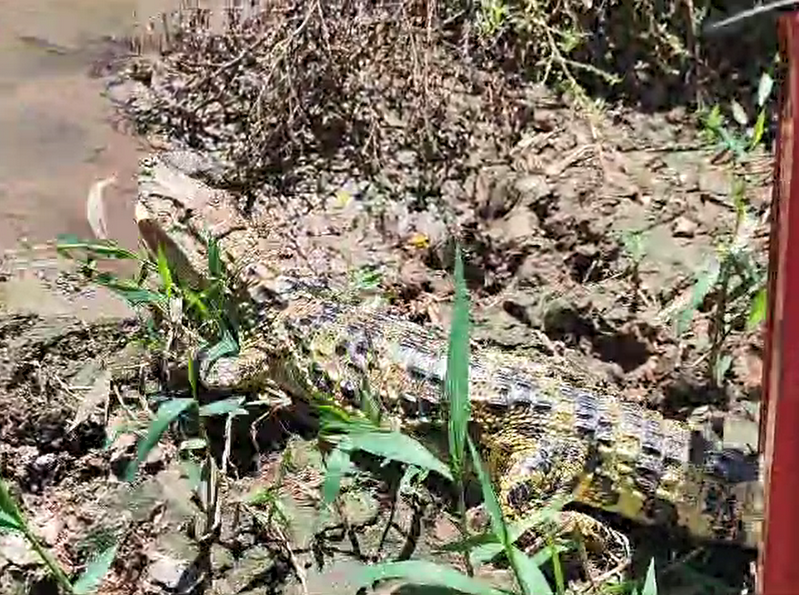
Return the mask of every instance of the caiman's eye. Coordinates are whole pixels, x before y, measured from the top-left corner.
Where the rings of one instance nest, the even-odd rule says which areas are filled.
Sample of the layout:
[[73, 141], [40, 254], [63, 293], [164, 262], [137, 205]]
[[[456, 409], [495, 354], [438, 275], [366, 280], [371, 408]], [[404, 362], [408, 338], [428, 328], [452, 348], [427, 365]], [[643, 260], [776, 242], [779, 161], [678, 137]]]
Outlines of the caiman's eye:
[[358, 391], [355, 383], [351, 380], [347, 379], [342, 382], [340, 386], [341, 393], [344, 398], [348, 401], [354, 403], [358, 395]]

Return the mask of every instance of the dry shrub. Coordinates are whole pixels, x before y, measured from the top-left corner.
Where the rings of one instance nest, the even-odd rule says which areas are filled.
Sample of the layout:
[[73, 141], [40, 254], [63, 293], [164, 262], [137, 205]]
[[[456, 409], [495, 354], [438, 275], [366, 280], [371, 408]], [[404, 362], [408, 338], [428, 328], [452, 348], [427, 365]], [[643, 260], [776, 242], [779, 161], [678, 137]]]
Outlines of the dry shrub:
[[158, 132], [190, 147], [213, 153], [227, 164], [221, 176], [226, 185], [246, 191], [272, 184], [280, 196], [292, 195], [300, 181], [306, 186], [315, 176], [320, 185], [331, 172], [347, 171], [356, 179], [376, 180], [389, 198], [412, 196], [422, 201], [441, 190], [447, 180], [465, 180], [476, 165], [503, 159], [516, 143], [533, 105], [522, 85], [501, 73], [474, 68], [465, 60], [462, 48], [446, 35], [445, 14], [437, 13], [435, 4], [416, 0], [366, 2], [353, 0], [319, 1], [282, 0], [243, 19], [232, 11], [222, 29], [210, 26], [211, 12], [199, 10], [183, 11], [170, 29], [169, 46], [158, 60], [140, 60], [122, 76], [144, 82], [144, 89], [128, 99], [125, 108], [141, 131]]
[[466, 20], [477, 24], [482, 43], [492, 54], [504, 56], [509, 67], [515, 71], [523, 70], [536, 79], [565, 86], [569, 91], [592, 96], [601, 95], [629, 101], [649, 109], [658, 109], [740, 94], [740, 83], [756, 81], [763, 68], [769, 65], [776, 50], [776, 31], [772, 20], [762, 19], [743, 23], [732, 35], [735, 43], [730, 45], [730, 33], [714, 37], [705, 36], [702, 29], [708, 20], [740, 10], [736, 3], [701, 0], [485, 0], [474, 5]]

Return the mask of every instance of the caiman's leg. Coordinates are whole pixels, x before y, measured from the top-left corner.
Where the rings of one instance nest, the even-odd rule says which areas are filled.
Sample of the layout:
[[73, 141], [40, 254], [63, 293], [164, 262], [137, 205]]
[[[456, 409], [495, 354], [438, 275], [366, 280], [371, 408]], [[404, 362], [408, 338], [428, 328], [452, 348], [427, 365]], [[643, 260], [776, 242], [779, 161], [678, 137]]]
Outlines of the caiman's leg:
[[[502, 431], [494, 442], [497, 448], [489, 448], [492, 471], [497, 483], [500, 501], [505, 517], [512, 521], [530, 519], [547, 507], [568, 502], [587, 479], [589, 448], [586, 441], [543, 437], [536, 439]], [[608, 528], [592, 516], [576, 511], [560, 511], [548, 516], [552, 522], [539, 525], [521, 537], [520, 545], [526, 544], [529, 549], [538, 549], [551, 536], [574, 536], [591, 551], [599, 553], [608, 548], [607, 538], [611, 534]], [[504, 447], [499, 447], [496, 443], [502, 443]]]

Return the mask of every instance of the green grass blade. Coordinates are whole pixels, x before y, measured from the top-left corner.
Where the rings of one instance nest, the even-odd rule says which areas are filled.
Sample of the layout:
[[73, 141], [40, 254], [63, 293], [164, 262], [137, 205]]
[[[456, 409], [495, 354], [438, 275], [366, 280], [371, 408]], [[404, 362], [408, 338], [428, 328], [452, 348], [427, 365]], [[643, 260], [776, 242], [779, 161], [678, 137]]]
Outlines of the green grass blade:
[[419, 442], [408, 436], [399, 432], [391, 432], [377, 431], [375, 432], [359, 432], [349, 435], [348, 439], [352, 450], [362, 450], [371, 454], [436, 472], [449, 480], [453, 479], [448, 467]]
[[[569, 502], [571, 498], [554, 499], [546, 506], [522, 518], [507, 526], [509, 544], [515, 544], [518, 539], [528, 531], [548, 521], [552, 521], [564, 505]], [[474, 548], [470, 553], [470, 559], [473, 565], [477, 566], [489, 562], [504, 551], [504, 546], [497, 542], [496, 536], [491, 533], [485, 533], [474, 537]], [[547, 559], [552, 555], [549, 547], [539, 552], [545, 554]], [[539, 562], [539, 567], [544, 562]], [[491, 539], [486, 539], [487, 535]]]
[[360, 395], [360, 409], [369, 421], [377, 427], [379, 427], [382, 419], [382, 410], [380, 402], [373, 393], [367, 379], [363, 379]]
[[209, 366], [222, 357], [238, 354], [239, 349], [238, 343], [230, 332], [226, 330], [220, 340], [209, 349], [204, 358], [204, 365]]
[[73, 585], [73, 593], [76, 595], [88, 595], [95, 592], [102, 582], [109, 570], [116, 556], [119, 546], [119, 542], [115, 542], [93, 556], [91, 560], [82, 574]]
[[399, 484], [399, 493], [408, 493], [414, 489], [414, 481], [418, 485], [425, 481], [429, 474], [429, 470], [419, 468], [412, 465], [408, 465], [405, 470]]
[[768, 303], [767, 302], [767, 287], [762, 287], [756, 294], [752, 300], [749, 311], [747, 321], [747, 329], [752, 330], [763, 322], [766, 317]]
[[440, 552], [459, 552], [476, 551], [481, 548], [494, 549], [494, 546], [499, 546], [499, 551], [493, 554], [490, 559], [499, 554], [503, 549], [502, 544], [498, 543], [496, 537], [492, 531], [488, 531], [471, 535], [464, 539], [461, 539], [444, 544], [436, 549]]
[[371, 422], [368, 418], [362, 417], [355, 417], [334, 403], [330, 404], [317, 405], [316, 409], [319, 414], [319, 418], [321, 430], [320, 434], [332, 440], [336, 440], [336, 434], [355, 434], [359, 432], [369, 432], [380, 431], [380, 427]]
[[157, 443], [172, 421], [176, 419], [178, 416], [196, 403], [193, 399], [187, 398], [173, 399], [163, 403], [159, 408], [156, 417], [149, 426], [147, 434], [144, 439], [139, 442], [137, 450], [136, 458], [129, 464], [126, 475], [127, 482], [131, 482], [134, 479], [139, 467]]
[[342, 479], [347, 472], [351, 467], [349, 444], [345, 440], [334, 449], [329, 456], [326, 462], [326, 472], [322, 488], [322, 496], [324, 505], [329, 506], [334, 502], [339, 493]]
[[464, 467], [465, 442], [470, 414], [469, 387], [469, 306], [468, 295], [465, 283], [464, 270], [460, 246], [456, 250], [455, 273], [455, 304], [449, 339], [447, 369], [445, 388], [449, 411], [448, 428], [449, 450], [454, 470], [457, 474], [461, 474]]
[[119, 246], [114, 242], [110, 240], [83, 240], [73, 235], [65, 234], [57, 236], [56, 250], [64, 256], [71, 258], [71, 251], [75, 250], [83, 252], [95, 257], [100, 257], [108, 259], [135, 260], [142, 260], [140, 255], [125, 249]]
[[201, 294], [194, 291], [189, 288], [183, 288], [183, 295], [189, 307], [195, 309], [201, 320], [206, 320], [211, 319], [212, 315], [201, 296]]
[[55, 559], [39, 542], [32, 530], [27, 524], [16, 502], [9, 491], [4, 481], [0, 478], [0, 530], [19, 532], [23, 534], [29, 546], [33, 549], [55, 579], [65, 591], [70, 592], [71, 586], [68, 577]]
[[489, 562], [507, 550], [504, 545], [496, 541], [496, 536], [490, 533], [495, 542], [482, 544], [477, 546], [469, 552], [469, 559], [472, 565], [476, 567]]
[[358, 585], [369, 588], [375, 582], [398, 579], [414, 585], [445, 587], [455, 592], [473, 595], [505, 595], [505, 592], [495, 588], [490, 585], [461, 573], [453, 568], [427, 561], [413, 560], [409, 561], [379, 564], [365, 567], [357, 578]]
[[510, 545], [508, 530], [504, 521], [500, 505], [489, 476], [484, 468], [479, 454], [471, 439], [467, 437], [468, 442], [473, 462], [479, 478], [483, 494], [484, 503], [490, 519], [492, 529], [498, 541], [503, 544], [506, 548]]
[[[563, 543], [557, 543], [549, 547], [543, 548], [530, 557], [535, 565], [539, 568], [555, 556], [559, 556], [570, 551], [572, 548]], [[553, 566], [555, 563], [553, 559]]]
[[121, 279], [109, 273], [98, 273], [91, 281], [112, 291], [127, 301], [131, 306], [148, 305], [155, 305], [163, 311], [166, 310], [167, 301], [164, 294], [145, 289], [141, 287], [133, 281]]
[[23, 527], [18, 520], [8, 513], [0, 509], [0, 532], [7, 531], [16, 531], [20, 532], [23, 531]]
[[655, 564], [654, 558], [652, 558], [650, 562], [642, 591], [641, 590], [640, 595], [658, 595], [658, 590], [656, 581]]
[[755, 149], [760, 143], [765, 132], [766, 118], [766, 110], [761, 110], [758, 116], [754, 127], [750, 144], [750, 150]]
[[718, 281], [721, 271], [721, 266], [717, 259], [713, 258], [704, 269], [697, 273], [688, 303], [676, 313], [676, 331], [679, 336], [687, 330], [694, 315], [697, 310]]
[[4, 480], [0, 479], [0, 509], [15, 518], [21, 520], [21, 515], [16, 503], [11, 494]]
[[207, 246], [207, 264], [210, 277], [217, 279], [222, 277], [224, 273], [221, 251], [219, 246], [219, 242], [208, 233]]
[[170, 267], [162, 246], [159, 243], [157, 258], [157, 267], [163, 290], [167, 297], [167, 299], [171, 298], [174, 286]]
[[241, 415], [249, 413], [240, 406], [246, 397], [233, 397], [228, 399], [220, 400], [204, 405], [199, 410], [199, 415], [202, 417], [218, 416], [232, 414]]
[[516, 547], [512, 545], [510, 549], [511, 562], [523, 592], [532, 595], [553, 595], [553, 591], [547, 581], [540, 569], [536, 564], [534, 560]]
[[5, 482], [0, 478], [0, 511], [3, 515], [0, 519], [0, 527], [7, 526], [12, 529], [16, 528], [20, 529], [24, 528], [25, 522], [23, 517]]
[[188, 378], [190, 386], [192, 398], [196, 400], [198, 396], [198, 372], [196, 362], [193, 356], [190, 356], [187, 361], [188, 369]]

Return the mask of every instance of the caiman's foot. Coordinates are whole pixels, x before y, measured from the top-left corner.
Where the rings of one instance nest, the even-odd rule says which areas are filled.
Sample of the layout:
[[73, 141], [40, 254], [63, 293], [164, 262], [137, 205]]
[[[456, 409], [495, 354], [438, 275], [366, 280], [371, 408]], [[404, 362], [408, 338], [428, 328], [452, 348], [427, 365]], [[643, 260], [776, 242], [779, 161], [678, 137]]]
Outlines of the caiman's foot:
[[517, 541], [517, 546], [530, 555], [540, 551], [551, 545], [570, 541], [574, 547], [568, 549], [568, 553], [560, 555], [559, 559], [566, 575], [581, 575], [591, 584], [597, 585], [608, 581], [615, 575], [620, 575], [628, 566], [632, 558], [629, 541], [626, 536], [586, 513], [575, 511], [561, 511], [553, 513], [546, 519], [522, 534]]
[[[595, 518], [585, 513], [574, 511], [562, 511], [555, 514], [553, 520], [545, 523], [535, 531], [536, 535], [531, 545], [533, 549], [539, 549], [545, 545], [548, 539], [559, 538], [574, 539], [585, 547], [587, 551], [598, 554], [618, 546], [617, 532]], [[625, 547], [627, 550], [629, 545], [625, 543]]]
[[[583, 441], [546, 437], [537, 441], [530, 440], [524, 432], [507, 430], [494, 440], [493, 459], [489, 461], [498, 485], [500, 502], [504, 513], [514, 526], [525, 528], [517, 542], [518, 547], [529, 553], [535, 553], [554, 543], [569, 541], [575, 545], [560, 560], [592, 582], [599, 582], [599, 578], [625, 569], [631, 558], [629, 543], [626, 537], [584, 512], [559, 510], [558, 504], [563, 505], [574, 500], [575, 481], [582, 476], [588, 454], [587, 444]], [[537, 522], [525, 522], [524, 519], [541, 519]], [[557, 508], [549, 513], [545, 509], [549, 506]]]
[[200, 354], [200, 362], [199, 369], [201, 382], [206, 389], [221, 392], [259, 392], [274, 383], [268, 374], [269, 370], [269, 360], [267, 352], [259, 347], [244, 344], [238, 354], [216, 357], [210, 352]]

